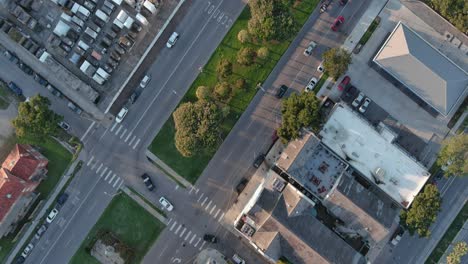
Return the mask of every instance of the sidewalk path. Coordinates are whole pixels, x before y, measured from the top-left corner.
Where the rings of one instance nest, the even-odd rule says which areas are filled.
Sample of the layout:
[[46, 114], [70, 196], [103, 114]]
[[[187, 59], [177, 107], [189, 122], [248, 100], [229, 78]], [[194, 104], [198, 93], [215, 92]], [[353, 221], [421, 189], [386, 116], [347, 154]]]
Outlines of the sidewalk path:
[[[147, 149], [145, 153], [147, 157], [155, 163], [162, 168], [163, 175], [164, 174], [170, 178], [172, 177], [175, 178], [178, 184], [180, 183], [181, 184], [186, 188], [192, 187], [192, 184], [186, 180], [186, 179], [181, 176], [170, 167], [166, 164], [150, 151], [148, 150]], [[171, 175], [166, 175], [166, 173], [170, 174]]]
[[123, 192], [130, 196], [130, 197], [147, 211], [160, 221], [166, 225], [167, 225], [168, 221], [168, 219], [164, 216], [162, 215], [151, 206], [137, 194], [135, 192], [124, 186], [124, 187], [121, 188]]

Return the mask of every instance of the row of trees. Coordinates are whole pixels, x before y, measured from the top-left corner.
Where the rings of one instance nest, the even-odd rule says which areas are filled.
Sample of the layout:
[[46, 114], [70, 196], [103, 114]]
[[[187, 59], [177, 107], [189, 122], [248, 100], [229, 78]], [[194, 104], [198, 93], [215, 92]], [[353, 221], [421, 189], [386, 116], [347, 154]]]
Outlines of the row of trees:
[[430, 6], [448, 20], [456, 27], [461, 31], [466, 34], [468, 34], [468, 2], [465, 0], [427, 0]]

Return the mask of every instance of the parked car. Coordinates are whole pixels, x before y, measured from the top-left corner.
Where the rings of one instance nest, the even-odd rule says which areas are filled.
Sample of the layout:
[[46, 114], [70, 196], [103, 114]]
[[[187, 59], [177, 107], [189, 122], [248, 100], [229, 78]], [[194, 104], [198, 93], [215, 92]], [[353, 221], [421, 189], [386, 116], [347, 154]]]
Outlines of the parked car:
[[356, 92], [357, 88], [351, 85], [347, 87], [345, 91], [345, 97], [348, 98], [350, 97]]
[[173, 206], [165, 197], [161, 197], [159, 200], [159, 202], [163, 207], [165, 209], [168, 211], [172, 211], [173, 210]]
[[135, 23], [133, 23], [131, 27], [131, 30], [136, 32], [140, 32], [142, 29], [142, 28], [139, 24]]
[[62, 98], [62, 95], [60, 91], [59, 91], [51, 85], [49, 83], [46, 88], [54, 95], [60, 98], [61, 96]]
[[232, 260], [233, 260], [235, 264], [244, 264], [246, 263], [244, 259], [241, 258], [238, 254], [234, 254], [232, 258]]
[[139, 95], [140, 95], [138, 91], [134, 91], [129, 98], [129, 100], [133, 105], [136, 102], [139, 97]]
[[347, 0], [339, 0], [339, 4], [343, 6], [347, 4], [346, 3], [349, 1]]
[[43, 77], [36, 73], [34, 73], [33, 76], [34, 80], [36, 80], [40, 85], [44, 86], [44, 87], [48, 85], [47, 79], [46, 81]]
[[265, 159], [265, 154], [261, 153], [261, 155], [260, 153], [254, 161], [253, 165], [255, 168], [259, 168], [261, 164], [262, 164]]
[[59, 212], [58, 209], [54, 208], [49, 214], [46, 219], [46, 222], [49, 224], [51, 224], [54, 220]]
[[350, 81], [351, 80], [349, 76], [345, 76], [338, 86], [338, 90], [341, 91], [342, 91], [349, 85]]
[[128, 108], [124, 106], [119, 112], [116, 117], [115, 119], [117, 123], [121, 123], [125, 117], [129, 110]]
[[179, 37], [179, 34], [177, 32], [173, 32], [169, 39], [168, 40], [166, 44], [166, 45], [168, 48], [172, 48], [176, 43]]
[[317, 45], [317, 43], [313, 41], [312, 40], [304, 51], [303, 53], [305, 56], [309, 56], [311, 55], [313, 50]]
[[287, 92], [288, 88], [286, 85], [281, 85], [276, 94], [276, 96], [278, 99], [282, 98], [285, 94]]
[[70, 129], [70, 125], [64, 121], [62, 121], [58, 123], [58, 126], [65, 130], [66, 131], [68, 131]]
[[82, 112], [82, 110], [77, 106], [73, 103], [71, 102], [69, 102], [67, 106], [73, 111], [78, 114], [81, 114]]
[[24, 93], [23, 92], [21, 88], [13, 82], [9, 82], [8, 86], [11, 91], [17, 95], [20, 96]]
[[312, 91], [316, 84], [317, 84], [318, 80], [314, 77], [312, 77], [309, 82], [305, 88], [305, 92], [309, 92]]
[[331, 27], [331, 28], [333, 31], [337, 31], [339, 27], [340, 27], [342, 23], [343, 24], [345, 20], [343, 16], [338, 16], [333, 23]]
[[322, 73], [324, 72], [323, 62], [322, 61], [318, 67], [317, 66], [317, 71], [318, 71]]
[[23, 251], [21, 255], [22, 257], [27, 258], [27, 257], [31, 252], [33, 250], [34, 246], [32, 243], [29, 243]]
[[32, 75], [33, 74], [33, 70], [28, 66], [22, 62], [20, 62], [18, 66], [23, 72], [29, 75]]
[[121, 47], [117, 45], [114, 47], [114, 48], [117, 53], [121, 55], [124, 55], [125, 54], [125, 50]]
[[41, 239], [40, 238], [47, 229], [47, 227], [44, 223], [43, 225], [41, 225], [39, 229], [37, 231], [35, 235], [36, 240], [37, 239]]
[[353, 108], [354, 107], [358, 107], [361, 103], [364, 98], [364, 94], [361, 92], [354, 100], [352, 103]]
[[7, 59], [15, 64], [17, 64], [19, 60], [18, 59], [15, 55], [15, 54], [12, 53], [8, 51], [5, 51], [4, 54]]
[[147, 86], [151, 79], [151, 77], [148, 73], [147, 76], [146, 74], [142, 80], [141, 79], [140, 86], [141, 88], [145, 88]]
[[142, 178], [144, 183], [148, 190], [153, 191], [155, 187], [153, 184], [153, 183], [149, 175], [145, 173], [140, 177]]
[[367, 96], [364, 100], [364, 103], [360, 106], [359, 111], [359, 112], [364, 113], [365, 113], [368, 107], [371, 102], [371, 101]]
[[68, 199], [69, 195], [66, 193], [62, 193], [57, 199], [57, 203], [62, 206], [63, 206]]
[[244, 178], [242, 178], [238, 185], [236, 187], [236, 191], [238, 194], [242, 193], [242, 192], [245, 188], [248, 183], [248, 179]]
[[205, 234], [203, 238], [203, 240], [211, 243], [217, 243], [217, 237], [215, 235], [209, 234]]

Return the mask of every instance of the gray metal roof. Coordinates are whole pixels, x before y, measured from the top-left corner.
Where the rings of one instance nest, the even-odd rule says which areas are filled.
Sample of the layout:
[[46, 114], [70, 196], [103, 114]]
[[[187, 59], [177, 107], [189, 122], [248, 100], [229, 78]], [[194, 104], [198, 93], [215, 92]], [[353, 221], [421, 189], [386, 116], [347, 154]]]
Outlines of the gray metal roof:
[[397, 79], [440, 113], [446, 116], [450, 113], [459, 100], [463, 100], [468, 86], [468, 73], [453, 62], [423, 39], [414, 31], [403, 23], [399, 22], [374, 59], [379, 66]]

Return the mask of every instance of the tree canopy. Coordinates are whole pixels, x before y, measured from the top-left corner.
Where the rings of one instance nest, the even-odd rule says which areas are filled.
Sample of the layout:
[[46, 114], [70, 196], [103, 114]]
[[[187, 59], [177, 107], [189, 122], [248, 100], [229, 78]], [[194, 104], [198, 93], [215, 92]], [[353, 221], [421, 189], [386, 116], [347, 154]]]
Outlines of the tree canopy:
[[222, 78], [226, 78], [231, 75], [232, 75], [233, 71], [233, 66], [231, 62], [225, 59], [221, 59], [218, 63], [217, 68], [218, 77], [219, 76]]
[[251, 17], [248, 23], [248, 29], [251, 34], [262, 40], [275, 40], [280, 41], [290, 38], [295, 31], [294, 30], [295, 24], [290, 11], [290, 8], [286, 1], [278, 0], [250, 0], [248, 3], [250, 7]]
[[457, 176], [468, 176], [468, 134], [459, 134], [455, 136], [450, 137], [443, 141], [441, 150], [438, 157], [437, 164], [443, 168], [446, 176], [454, 175]]
[[229, 99], [231, 95], [232, 90], [231, 85], [227, 82], [220, 82], [222, 83], [218, 83], [215, 87], [213, 93], [215, 97], [216, 98], [222, 101], [225, 101]]
[[50, 103], [49, 99], [40, 95], [37, 95], [30, 98], [27, 102], [23, 102], [19, 104], [18, 112], [18, 116], [11, 121], [16, 131], [17, 136], [22, 137], [24, 136], [39, 137], [56, 134], [59, 128], [58, 123], [63, 120], [63, 117], [57, 114], [53, 111], [49, 109]]
[[424, 188], [423, 192], [419, 193], [415, 198], [410, 208], [406, 211], [402, 211], [400, 217], [401, 224], [406, 227], [412, 236], [416, 231], [420, 237], [426, 237], [430, 236], [429, 226], [435, 221], [441, 205], [441, 201], [440, 194], [436, 186], [432, 184], [427, 184]]
[[466, 242], [462, 241], [460, 241], [455, 244], [452, 251], [447, 257], [447, 264], [460, 264], [461, 262], [461, 258], [468, 253], [468, 245]]
[[299, 137], [300, 130], [304, 127], [309, 127], [316, 131], [320, 124], [320, 115], [319, 108], [320, 102], [313, 92], [306, 93], [304, 92], [298, 95], [294, 93], [288, 98], [283, 101], [281, 112], [282, 114], [282, 123], [278, 131], [278, 135], [282, 140], [285, 143], [291, 140]]
[[237, 61], [239, 64], [248, 66], [250, 65], [254, 62], [256, 54], [254, 49], [249, 47], [246, 47], [239, 50], [237, 56]]
[[431, 0], [427, 1], [424, 1], [429, 3], [433, 9], [439, 13], [449, 21], [456, 27], [461, 31], [466, 34], [468, 33], [468, 2], [465, 0]]
[[186, 157], [190, 157], [198, 150], [202, 148], [210, 148], [217, 145], [219, 133], [219, 124], [221, 120], [221, 114], [217, 105], [208, 101], [198, 101], [194, 103], [190, 102], [181, 104], [173, 113], [173, 117], [176, 131], [175, 136], [175, 143], [176, 147], [181, 154]]
[[331, 48], [323, 54], [322, 59], [323, 57], [323, 65], [326, 70], [328, 74], [336, 80], [347, 71], [348, 67], [352, 60], [351, 56], [352, 55], [342, 48]]

